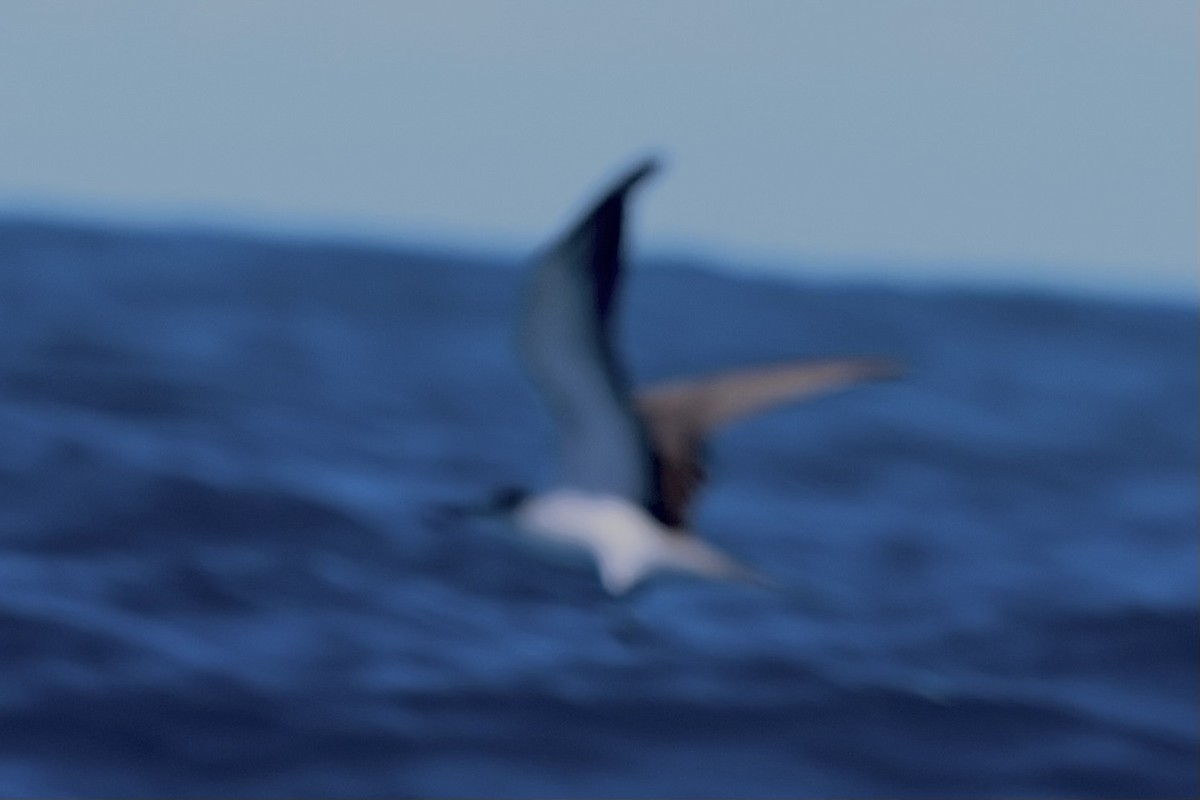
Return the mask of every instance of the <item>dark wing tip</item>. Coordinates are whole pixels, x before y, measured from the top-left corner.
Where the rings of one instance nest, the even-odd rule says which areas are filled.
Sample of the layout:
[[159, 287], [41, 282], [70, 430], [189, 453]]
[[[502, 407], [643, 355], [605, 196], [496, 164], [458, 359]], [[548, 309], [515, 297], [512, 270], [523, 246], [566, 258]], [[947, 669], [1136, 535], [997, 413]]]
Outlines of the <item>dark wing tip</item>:
[[657, 172], [662, 168], [662, 159], [655, 155], [651, 155], [643, 158], [620, 175], [619, 179], [613, 181], [595, 205], [598, 209], [613, 201], [623, 197], [633, 188]]
[[608, 226], [612, 229], [605, 231], [608, 235], [614, 256], [620, 235], [620, 217], [624, 207], [626, 194], [642, 181], [659, 171], [662, 167], [661, 159], [655, 155], [648, 155], [620, 174], [619, 178], [612, 180], [600, 194], [587, 206], [587, 210], [579, 216], [573, 227], [569, 228], [561, 241], [569, 242], [584, 234], [590, 235], [599, 226]]
[[662, 169], [662, 159], [656, 155], [648, 155], [628, 170], [620, 180], [615, 183], [608, 193], [610, 195], [625, 194], [638, 183]]

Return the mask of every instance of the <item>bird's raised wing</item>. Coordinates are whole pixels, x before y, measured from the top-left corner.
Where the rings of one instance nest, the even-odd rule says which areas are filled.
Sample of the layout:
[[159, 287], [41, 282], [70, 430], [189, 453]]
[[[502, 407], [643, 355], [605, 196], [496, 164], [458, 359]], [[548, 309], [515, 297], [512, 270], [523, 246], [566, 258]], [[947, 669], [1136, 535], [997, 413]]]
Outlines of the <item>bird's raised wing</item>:
[[682, 529], [686, 526], [690, 500], [704, 479], [703, 448], [706, 437], [723, 425], [774, 406], [817, 396], [861, 382], [898, 376], [903, 371], [898, 363], [885, 359], [849, 358], [799, 361], [764, 367], [735, 370], [697, 378], [676, 380], [651, 386], [636, 393], [636, 406], [645, 423], [653, 447], [657, 454], [659, 481], [658, 503], [650, 509], [667, 526]]
[[627, 381], [614, 351], [611, 321], [619, 287], [622, 264], [622, 233], [627, 193], [638, 183], [656, 170], [657, 164], [650, 159], [636, 166], [615, 183], [566, 234], [537, 259], [524, 293], [518, 326], [518, 351], [534, 383], [547, 402], [556, 422], [560, 453], [560, 484], [581, 490], [614, 495], [648, 505], [657, 497], [657, 469], [642, 421], [634, 411]]

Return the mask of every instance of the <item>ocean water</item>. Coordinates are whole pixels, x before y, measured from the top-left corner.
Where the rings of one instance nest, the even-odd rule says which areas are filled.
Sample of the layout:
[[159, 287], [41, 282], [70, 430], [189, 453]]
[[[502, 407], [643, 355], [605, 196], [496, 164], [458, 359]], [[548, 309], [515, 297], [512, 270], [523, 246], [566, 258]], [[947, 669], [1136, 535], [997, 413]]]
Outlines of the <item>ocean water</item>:
[[590, 568], [546, 562], [494, 525], [441, 520], [430, 508], [480, 498], [497, 484], [548, 479], [553, 434], [509, 347], [521, 265], [451, 254], [193, 232], [144, 232], [10, 219], [0, 223], [0, 796], [992, 797], [1194, 797], [1198, 795], [1198, 320], [1196, 307], [1050, 295], [736, 278], [687, 263], [633, 264], [621, 322], [624, 348], [637, 382], [789, 357], [875, 353], [904, 359], [908, 376], [782, 409], [731, 427], [712, 442], [712, 481], [698, 509], [697, 528], [718, 545], [774, 577], [779, 590], [663, 578], [621, 602], [606, 598]]

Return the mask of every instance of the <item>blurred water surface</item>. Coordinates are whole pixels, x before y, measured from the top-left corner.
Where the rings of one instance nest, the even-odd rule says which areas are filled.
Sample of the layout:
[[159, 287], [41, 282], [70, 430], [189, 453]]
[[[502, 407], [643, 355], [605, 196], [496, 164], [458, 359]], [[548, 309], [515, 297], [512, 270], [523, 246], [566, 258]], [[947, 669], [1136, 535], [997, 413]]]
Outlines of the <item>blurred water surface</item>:
[[0, 223], [0, 795], [163, 796], [1197, 796], [1198, 316], [1195, 308], [1043, 295], [794, 283], [724, 276], [686, 263], [633, 266], [622, 324], [623, 345], [638, 381], [802, 355], [883, 354], [907, 360], [910, 376], [781, 410], [732, 427], [713, 443], [713, 481], [699, 508], [697, 528], [724, 548], [773, 575], [782, 591], [662, 579], [622, 604], [607, 600], [590, 570], [543, 561], [488, 524], [434, 524], [430, 504], [476, 498], [498, 483], [545, 480], [552, 465], [552, 430], [510, 353], [510, 328], [521, 277], [519, 265], [453, 255], [199, 233], [148, 233], [12, 220]]

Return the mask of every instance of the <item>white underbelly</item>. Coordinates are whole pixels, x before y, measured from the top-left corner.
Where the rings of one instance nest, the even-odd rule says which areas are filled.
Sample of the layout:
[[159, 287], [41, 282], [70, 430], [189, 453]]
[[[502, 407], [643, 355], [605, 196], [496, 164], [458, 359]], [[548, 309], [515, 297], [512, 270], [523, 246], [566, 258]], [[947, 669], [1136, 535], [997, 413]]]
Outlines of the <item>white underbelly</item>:
[[561, 553], [588, 553], [596, 562], [606, 587], [619, 594], [660, 564], [665, 547], [663, 527], [641, 507], [621, 498], [560, 490], [532, 498], [519, 509], [514, 520], [519, 528], [542, 547]]
[[513, 518], [516, 526], [541, 548], [561, 554], [588, 553], [595, 562], [605, 588], [614, 595], [623, 593], [655, 571], [672, 570], [727, 580], [757, 580], [751, 572], [720, 552], [691, 535], [670, 531], [640, 506], [618, 497], [590, 494], [569, 490], [558, 490], [531, 498], [519, 507]]

